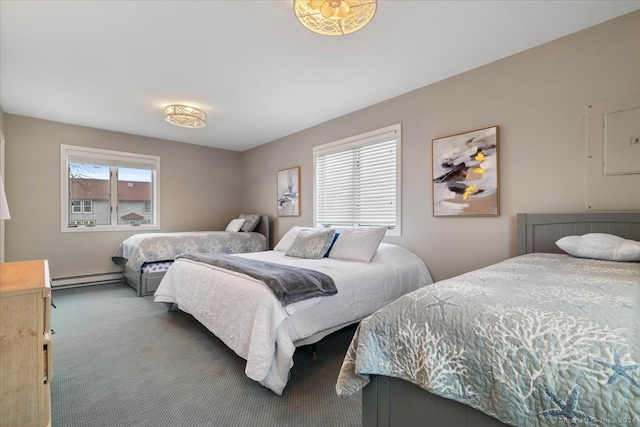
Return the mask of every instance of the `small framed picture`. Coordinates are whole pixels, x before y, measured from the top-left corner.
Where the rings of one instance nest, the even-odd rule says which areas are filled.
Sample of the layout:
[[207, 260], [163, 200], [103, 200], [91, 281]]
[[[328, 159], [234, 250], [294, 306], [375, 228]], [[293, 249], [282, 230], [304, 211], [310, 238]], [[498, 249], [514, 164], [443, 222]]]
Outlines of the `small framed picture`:
[[498, 125], [482, 129], [434, 139], [432, 148], [433, 192], [433, 216], [499, 216], [498, 159]]
[[300, 216], [300, 191], [299, 187], [300, 179], [300, 166], [278, 171], [277, 176], [277, 216]]

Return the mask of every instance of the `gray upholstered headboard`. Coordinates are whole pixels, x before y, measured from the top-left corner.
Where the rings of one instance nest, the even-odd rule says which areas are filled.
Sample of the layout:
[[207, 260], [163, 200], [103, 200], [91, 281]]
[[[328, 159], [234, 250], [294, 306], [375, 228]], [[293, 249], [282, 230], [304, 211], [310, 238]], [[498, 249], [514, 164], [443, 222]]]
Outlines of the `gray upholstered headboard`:
[[260, 233], [266, 236], [267, 240], [267, 250], [269, 250], [270, 246], [270, 232], [269, 217], [266, 215], [261, 215], [260, 220], [257, 227], [255, 231]]
[[567, 214], [522, 214], [517, 214], [517, 255], [534, 252], [551, 253], [564, 253], [554, 243], [562, 237], [570, 235], [581, 235], [589, 233], [606, 233], [616, 235], [628, 239], [640, 241], [640, 213], [589, 213]]

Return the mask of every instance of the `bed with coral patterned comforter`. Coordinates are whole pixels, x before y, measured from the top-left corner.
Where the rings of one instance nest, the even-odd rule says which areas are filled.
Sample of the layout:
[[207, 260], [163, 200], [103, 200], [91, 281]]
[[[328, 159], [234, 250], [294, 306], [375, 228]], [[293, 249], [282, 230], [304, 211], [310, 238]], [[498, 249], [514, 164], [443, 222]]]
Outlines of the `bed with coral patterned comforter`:
[[640, 264], [575, 258], [568, 255], [539, 253], [519, 256], [503, 262], [419, 289], [400, 298], [360, 323], [345, 359], [335, 388], [342, 398], [354, 394], [368, 383], [369, 375], [380, 375], [407, 380], [434, 394], [469, 405], [507, 424], [519, 426], [588, 425], [640, 425]]

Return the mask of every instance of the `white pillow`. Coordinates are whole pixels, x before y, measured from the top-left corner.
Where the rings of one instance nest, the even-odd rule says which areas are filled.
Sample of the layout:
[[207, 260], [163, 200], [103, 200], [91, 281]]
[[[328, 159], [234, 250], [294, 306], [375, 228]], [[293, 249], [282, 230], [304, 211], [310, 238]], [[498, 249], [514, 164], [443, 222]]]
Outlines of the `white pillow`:
[[274, 248], [275, 251], [279, 251], [286, 252], [290, 248], [298, 234], [301, 230], [306, 229], [312, 229], [309, 227], [303, 227], [295, 226], [290, 229], [281, 239]]
[[230, 232], [239, 232], [246, 220], [243, 218], [239, 218], [237, 219], [233, 219], [227, 226], [225, 231]]
[[387, 230], [385, 226], [377, 227], [357, 227], [341, 229], [338, 237], [331, 248], [329, 254], [328, 258], [367, 262], [371, 261]]
[[604, 260], [615, 261], [640, 261], [640, 242], [625, 239], [621, 237], [613, 235], [601, 233], [590, 233], [580, 236], [567, 236], [560, 239], [555, 243], [558, 247], [571, 255], [578, 257]]

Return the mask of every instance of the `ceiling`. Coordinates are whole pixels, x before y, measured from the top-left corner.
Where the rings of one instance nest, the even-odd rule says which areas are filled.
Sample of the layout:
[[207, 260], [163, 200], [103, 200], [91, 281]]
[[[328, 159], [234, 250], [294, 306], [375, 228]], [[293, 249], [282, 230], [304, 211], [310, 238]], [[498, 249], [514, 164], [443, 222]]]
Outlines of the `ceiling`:
[[[332, 37], [312, 33], [295, 20], [291, 1], [246, 0], [224, 1], [1, 1], [0, 6], [0, 105], [6, 113], [231, 150], [242, 151], [282, 137], [616, 17], [640, 8], [640, 1], [512, 1], [423, 1], [379, 0], [376, 15], [367, 27], [348, 36]], [[163, 106], [181, 102], [206, 110], [208, 126], [199, 130], [174, 127], [163, 120]]]

